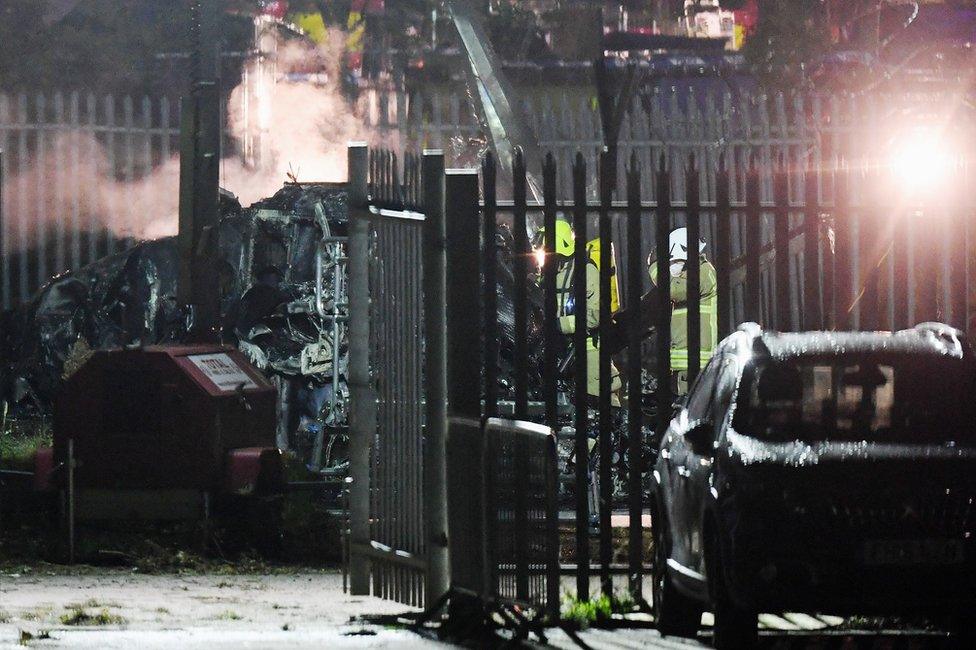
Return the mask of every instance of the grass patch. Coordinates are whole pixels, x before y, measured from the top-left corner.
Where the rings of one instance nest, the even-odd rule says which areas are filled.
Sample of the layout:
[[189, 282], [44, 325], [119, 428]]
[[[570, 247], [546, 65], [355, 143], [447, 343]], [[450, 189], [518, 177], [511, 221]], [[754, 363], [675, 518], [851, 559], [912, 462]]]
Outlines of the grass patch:
[[33, 471], [34, 465], [34, 456], [39, 446], [51, 446], [53, 440], [50, 419], [11, 419], [6, 417], [6, 404], [2, 403], [0, 407], [0, 468], [24, 471]]
[[222, 612], [215, 617], [215, 620], [220, 620], [237, 621], [242, 620], [243, 617], [239, 614], [231, 610], [226, 611]]
[[572, 626], [582, 630], [594, 626], [606, 625], [611, 619], [613, 614], [624, 614], [632, 612], [635, 608], [635, 602], [627, 595], [621, 597], [602, 595], [594, 599], [583, 601], [573, 596], [564, 598], [561, 616], [563, 621]]
[[0, 609], [0, 624], [7, 624], [12, 620], [10, 614], [4, 610]]
[[97, 626], [120, 625], [125, 624], [125, 619], [121, 616], [110, 613], [107, 609], [102, 609], [96, 613], [90, 613], [84, 608], [74, 608], [59, 617], [61, 624], [68, 626]]

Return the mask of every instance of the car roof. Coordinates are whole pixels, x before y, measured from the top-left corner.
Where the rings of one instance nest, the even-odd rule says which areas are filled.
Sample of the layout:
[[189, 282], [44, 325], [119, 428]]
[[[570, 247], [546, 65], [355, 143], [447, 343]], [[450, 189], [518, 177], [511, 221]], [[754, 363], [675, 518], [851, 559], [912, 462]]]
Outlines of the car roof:
[[911, 329], [894, 332], [831, 332], [827, 331], [792, 333], [764, 332], [754, 325], [745, 325], [723, 342], [722, 347], [727, 352], [742, 352], [744, 347], [753, 355], [778, 360], [784, 360], [802, 357], [824, 357], [852, 355], [899, 355], [963, 359], [970, 356], [968, 346], [962, 332], [943, 324], [927, 323]]

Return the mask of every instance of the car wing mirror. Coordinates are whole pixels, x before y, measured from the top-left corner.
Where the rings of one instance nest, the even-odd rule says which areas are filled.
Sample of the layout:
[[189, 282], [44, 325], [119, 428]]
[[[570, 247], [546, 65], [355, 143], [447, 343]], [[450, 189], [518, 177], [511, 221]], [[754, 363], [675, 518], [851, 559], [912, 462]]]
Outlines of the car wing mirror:
[[705, 420], [698, 420], [692, 424], [685, 435], [685, 437], [696, 453], [705, 454], [711, 453], [714, 430], [714, 425], [711, 421]]

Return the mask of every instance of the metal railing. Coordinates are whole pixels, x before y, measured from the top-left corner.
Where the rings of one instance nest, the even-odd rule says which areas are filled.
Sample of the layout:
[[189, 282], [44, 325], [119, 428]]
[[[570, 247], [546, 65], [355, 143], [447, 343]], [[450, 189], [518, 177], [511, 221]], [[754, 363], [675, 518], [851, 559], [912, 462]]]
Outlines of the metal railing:
[[[792, 158], [765, 160], [758, 148], [749, 156], [723, 159], [706, 171], [702, 159], [657, 159], [649, 171], [635, 154], [627, 161], [622, 200], [615, 195], [606, 171], [615, 167], [606, 152], [595, 175], [583, 155], [576, 158], [571, 174], [572, 197], [560, 196], [559, 166], [552, 155], [541, 164], [541, 201], [528, 200], [529, 174], [519, 155], [512, 169], [499, 170], [489, 155], [480, 170], [424, 171], [420, 193], [415, 180], [400, 185], [396, 159], [385, 153], [373, 167], [385, 184], [375, 195], [394, 205], [408, 197], [427, 207], [442, 206], [442, 226], [408, 238], [424, 260], [439, 259], [445, 274], [432, 284], [427, 267], [408, 282], [425, 285], [426, 307], [441, 305], [443, 321], [427, 327], [426, 352], [445, 355], [418, 376], [416, 360], [376, 372], [377, 388], [399, 375], [424, 383], [429, 427], [447, 427], [450, 458], [435, 461], [448, 474], [443, 493], [424, 492], [450, 501], [451, 584], [455, 589], [487, 598], [537, 599], [543, 587], [532, 581], [534, 560], [523, 554], [526, 542], [547, 559], [560, 542], [546, 535], [500, 547], [495, 535], [501, 511], [520, 517], [519, 492], [483, 484], [477, 477], [512, 477], [506, 446], [480, 447], [483, 419], [497, 417], [503, 400], [514, 404], [513, 420], [539, 420], [553, 431], [569, 430], [573, 438], [573, 516], [575, 520], [575, 562], [565, 568], [575, 574], [578, 598], [589, 598], [592, 573], [598, 573], [602, 592], [613, 596], [614, 555], [611, 512], [622, 507], [628, 523], [627, 578], [636, 603], [643, 598], [645, 482], [653, 450], [645, 431], [663, 432], [671, 418], [676, 386], [671, 362], [672, 298], [688, 309], [687, 382], [690, 386], [702, 366], [703, 342], [701, 285], [704, 267], [695, 255], [686, 263], [688, 298], [672, 296], [669, 282], [652, 286], [649, 264], [668, 263], [670, 230], [687, 226], [692, 243], [702, 236], [717, 277], [717, 332], [724, 337], [740, 320], [754, 320], [771, 329], [898, 329], [918, 321], [941, 320], [965, 329], [972, 313], [970, 256], [972, 201], [964, 192], [973, 170], [964, 164], [945, 169], [945, 190], [903, 202], [879, 166], [801, 164]], [[560, 334], [555, 277], [565, 260], [556, 256], [555, 223], [561, 214], [575, 230], [576, 302], [586, 304], [587, 243], [596, 238], [615, 264], [600, 263], [599, 324], [594, 329], [577, 309], [575, 335]], [[353, 363], [354, 411], [367, 418], [375, 406], [365, 341], [350, 332], [360, 362]], [[415, 431], [416, 394], [391, 393], [382, 399], [397, 406], [382, 416], [406, 418]], [[619, 363], [627, 394], [624, 419], [611, 396], [611, 363]], [[350, 247], [366, 260], [371, 229], [354, 219]], [[371, 510], [361, 505], [359, 531], [353, 494], [353, 553], [358, 535], [368, 546]], [[375, 430], [360, 430], [358, 458], [364, 475]], [[351, 320], [371, 320], [351, 282]], [[608, 289], [614, 275], [622, 288], [620, 313], [612, 313]], [[401, 299], [378, 296], [384, 312], [416, 309]], [[376, 259], [405, 260], [409, 266], [417, 254], [381, 249]], [[544, 225], [546, 236], [541, 252], [530, 249], [529, 232]], [[420, 450], [425, 463], [445, 450], [438, 430], [437, 445]], [[502, 173], [512, 181], [511, 201], [498, 200]], [[594, 332], [599, 333], [598, 361], [584, 353]], [[599, 395], [589, 395], [587, 377], [599, 368]], [[707, 174], [716, 179], [712, 200], [699, 181]], [[395, 528], [398, 515], [388, 505], [403, 505], [396, 496], [383, 510]], [[515, 311], [500, 325], [501, 295]], [[590, 557], [594, 514], [600, 550]], [[428, 544], [444, 532], [427, 521]], [[673, 175], [679, 170], [686, 180], [683, 193], [677, 191]], [[505, 559], [494, 565], [487, 547], [494, 545]], [[352, 253], [350, 277], [365, 269]], [[613, 491], [614, 476], [625, 486], [622, 501]], [[544, 402], [544, 418], [529, 410], [534, 401]], [[653, 336], [655, 354], [646, 356], [644, 346]], [[395, 224], [411, 219], [390, 214], [383, 218]], [[377, 313], [373, 326], [392, 332]], [[588, 191], [594, 183], [601, 189], [595, 202]], [[435, 333], [445, 334], [443, 344], [431, 345]], [[586, 496], [595, 486], [598, 499], [592, 505]], [[360, 484], [361, 497], [377, 485]], [[541, 269], [530, 262], [543, 252]], [[393, 542], [384, 557], [398, 555]], [[440, 188], [432, 202], [429, 188]]]
[[557, 464], [555, 438], [549, 428], [534, 424], [493, 418], [486, 422], [483, 438], [484, 452], [486, 550], [489, 594], [494, 600], [536, 610], [539, 615], [553, 622], [559, 619], [560, 591], [557, 486]]
[[365, 146], [350, 147], [349, 319], [351, 412], [350, 431], [350, 586], [353, 594], [369, 593], [409, 605], [424, 606], [447, 590], [446, 527], [444, 371], [443, 333], [443, 248], [442, 243], [443, 209], [443, 156], [432, 151], [422, 161], [430, 186], [425, 188], [426, 214], [406, 207], [403, 197], [420, 202], [420, 158], [409, 158], [408, 185], [400, 184], [396, 161], [389, 152], [369, 153]]

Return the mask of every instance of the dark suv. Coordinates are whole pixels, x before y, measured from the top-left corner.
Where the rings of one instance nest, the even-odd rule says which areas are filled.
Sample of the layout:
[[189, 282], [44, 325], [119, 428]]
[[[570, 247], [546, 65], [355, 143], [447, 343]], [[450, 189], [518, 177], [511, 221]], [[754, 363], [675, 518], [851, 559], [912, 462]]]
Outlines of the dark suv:
[[976, 361], [962, 333], [944, 324], [927, 324], [895, 333], [767, 333], [749, 323], [722, 342], [694, 384], [663, 439], [653, 474], [651, 506], [655, 548], [654, 605], [661, 634], [694, 636], [705, 608], [715, 613], [715, 647], [746, 648], [756, 643], [758, 612], [817, 612], [888, 615], [949, 615], [970, 643], [972, 621], [964, 618], [976, 608], [976, 391]]

